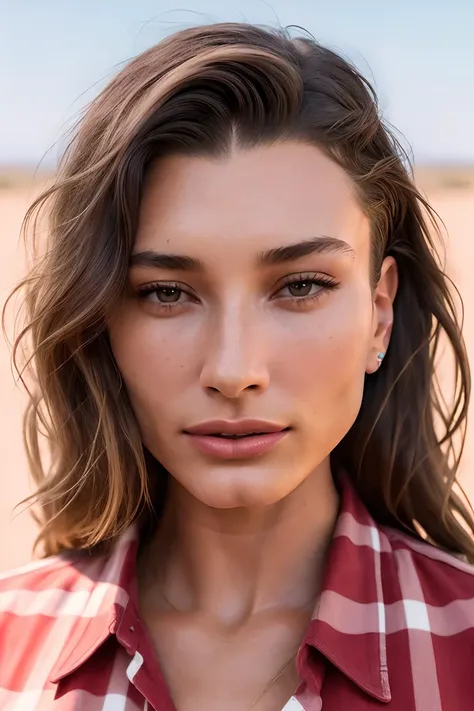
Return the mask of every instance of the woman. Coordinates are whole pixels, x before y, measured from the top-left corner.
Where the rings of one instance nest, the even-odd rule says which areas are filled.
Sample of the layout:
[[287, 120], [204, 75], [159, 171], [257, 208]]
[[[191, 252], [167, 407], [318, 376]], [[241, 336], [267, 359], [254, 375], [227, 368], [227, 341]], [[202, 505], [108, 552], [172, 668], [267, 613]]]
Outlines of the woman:
[[[24, 282], [28, 322], [15, 347], [32, 338], [31, 363], [36, 379], [25, 424], [27, 451], [38, 489], [35, 496], [44, 560], [4, 576], [1, 585], [1, 709], [145, 709], [191, 711], [367, 710], [426, 711], [471, 709], [474, 690], [471, 655], [474, 643], [474, 523], [469, 507], [453, 490], [459, 457], [455, 437], [464, 430], [469, 393], [469, 370], [454, 303], [429, 234], [431, 212], [405, 168], [399, 146], [382, 125], [372, 88], [345, 60], [311, 40], [237, 23], [181, 31], [131, 61], [91, 104], [67, 150], [54, 185], [32, 206], [28, 218], [47, 205], [50, 224], [48, 249]], [[457, 375], [454, 403], [447, 407], [436, 385], [433, 366], [443, 335], [452, 345]], [[40, 449], [40, 431], [48, 435], [49, 453]]]

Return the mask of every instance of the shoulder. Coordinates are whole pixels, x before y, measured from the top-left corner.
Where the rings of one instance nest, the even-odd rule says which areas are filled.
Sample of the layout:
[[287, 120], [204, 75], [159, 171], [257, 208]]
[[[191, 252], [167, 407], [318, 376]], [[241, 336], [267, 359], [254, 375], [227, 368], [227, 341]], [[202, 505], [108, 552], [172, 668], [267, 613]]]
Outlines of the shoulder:
[[29, 654], [34, 654], [43, 640], [68, 617], [80, 615], [87, 605], [93, 590], [97, 583], [97, 562], [80, 560], [70, 555], [58, 555], [0, 574], [0, 639], [29, 638], [28, 646]]
[[36, 614], [52, 615], [60, 611], [62, 603], [71, 595], [84, 588], [84, 581], [87, 577], [87, 570], [91, 563], [84, 562], [73, 556], [57, 555], [0, 574], [0, 616], [7, 614], [21, 617]]
[[98, 615], [105, 604], [110, 602], [117, 593], [117, 581], [120, 571], [122, 560], [117, 560], [117, 555], [92, 555], [82, 551], [75, 551], [46, 558], [7, 572], [0, 575], [0, 638], [3, 625], [16, 623], [20, 625], [24, 624], [31, 628], [33, 618], [41, 618], [44, 622], [72, 616], [91, 616], [93, 607]]
[[0, 688], [16, 687], [19, 674], [33, 668], [39, 660], [53, 664], [62, 651], [60, 640], [64, 640], [63, 630], [69, 629], [70, 622], [82, 616], [89, 606], [93, 591], [97, 584], [100, 561], [85, 560], [68, 555], [58, 555], [36, 562], [0, 575], [0, 639], [5, 643], [0, 651]]
[[[134, 572], [134, 563], [138, 541], [137, 527], [132, 526], [122, 535], [107, 554], [95, 554], [79, 550], [52, 556], [0, 575], [0, 639], [1, 637], [1, 625], [16, 619], [31, 621], [35, 616], [52, 620], [62, 617], [92, 617], [100, 615], [109, 610], [114, 603], [125, 605], [128, 593], [122, 586]], [[127, 580], [121, 578], [124, 570], [127, 574]]]
[[111, 560], [107, 557], [93, 557], [88, 555], [60, 554], [0, 575], [0, 691], [0, 708], [13, 702], [18, 694], [33, 693], [35, 704], [51, 695], [55, 686], [52, 682], [56, 669], [60, 668], [76, 651], [79, 656], [87, 655], [94, 639], [108, 634], [117, 599], [116, 585], [110, 583], [115, 571], [110, 571]]
[[50, 693], [52, 678], [67, 664], [86, 659], [110, 634], [118, 616], [129, 601], [129, 587], [135, 572], [134, 564], [138, 539], [135, 527], [131, 527], [118, 540], [111, 550], [105, 554], [76, 551], [47, 558], [0, 575], [0, 697], [0, 708], [3, 708], [3, 697], [23, 692], [26, 687]]
[[381, 528], [382, 536], [386, 536], [387, 546], [395, 570], [403, 600], [423, 603], [430, 608], [436, 608], [438, 613], [444, 611], [445, 615], [450, 618], [453, 625], [463, 616], [465, 625], [474, 628], [474, 567], [462, 557], [439, 549], [428, 543], [414, 538], [397, 530], [385, 528]]

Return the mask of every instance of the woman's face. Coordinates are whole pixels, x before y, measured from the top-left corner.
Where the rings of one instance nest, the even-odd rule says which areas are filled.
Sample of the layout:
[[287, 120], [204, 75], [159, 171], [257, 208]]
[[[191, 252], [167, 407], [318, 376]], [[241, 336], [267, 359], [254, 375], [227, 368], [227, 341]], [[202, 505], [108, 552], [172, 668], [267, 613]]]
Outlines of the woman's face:
[[[189, 493], [205, 504], [219, 508], [269, 505], [284, 498], [326, 461], [330, 453], [351, 427], [360, 408], [365, 375], [378, 369], [377, 354], [387, 348], [392, 320], [392, 305], [397, 285], [396, 266], [390, 257], [384, 263], [381, 282], [373, 292], [370, 282], [370, 224], [357, 203], [347, 174], [315, 147], [289, 141], [275, 145], [235, 151], [219, 159], [177, 156], [160, 161], [147, 176], [126, 292], [108, 324], [113, 352], [133, 406], [145, 446]], [[240, 427], [241, 438], [227, 438]], [[189, 430], [203, 424], [200, 434]]]

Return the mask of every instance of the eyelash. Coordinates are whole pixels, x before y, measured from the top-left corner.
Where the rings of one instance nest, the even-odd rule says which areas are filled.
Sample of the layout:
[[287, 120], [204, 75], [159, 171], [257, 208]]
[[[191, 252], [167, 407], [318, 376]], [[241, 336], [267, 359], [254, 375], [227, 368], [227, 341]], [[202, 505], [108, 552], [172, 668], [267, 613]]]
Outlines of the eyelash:
[[290, 300], [299, 307], [304, 307], [308, 302], [319, 299], [327, 292], [333, 291], [338, 288], [340, 284], [333, 278], [327, 275], [317, 275], [313, 274], [303, 274], [287, 277], [282, 285], [278, 290], [279, 292], [286, 287], [307, 283], [312, 285], [322, 287], [315, 294], [304, 296], [294, 296], [282, 297], [286, 300]]
[[[315, 294], [304, 296], [294, 296], [282, 297], [286, 301], [291, 301], [300, 307], [304, 307], [308, 302], [319, 299], [327, 292], [337, 289], [340, 285], [336, 280], [327, 275], [321, 275], [317, 276], [314, 274], [304, 274], [287, 277], [279, 288], [277, 293], [285, 288], [305, 283], [321, 287]], [[146, 297], [162, 289], [175, 289], [187, 294], [190, 298], [196, 302], [197, 300], [192, 294], [177, 283], [173, 283], [155, 282], [139, 288], [137, 291], [139, 299], [146, 300]], [[157, 302], [153, 302], [159, 309], [169, 312], [183, 304], [177, 302], [163, 303]]]

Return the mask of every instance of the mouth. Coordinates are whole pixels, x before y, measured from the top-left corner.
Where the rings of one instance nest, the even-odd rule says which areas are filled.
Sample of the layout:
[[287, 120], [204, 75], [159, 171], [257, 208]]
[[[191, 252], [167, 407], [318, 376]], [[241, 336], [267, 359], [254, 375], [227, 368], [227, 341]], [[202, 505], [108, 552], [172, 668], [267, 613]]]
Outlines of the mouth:
[[188, 429], [183, 432], [200, 452], [209, 456], [222, 459], [246, 459], [262, 455], [268, 452], [289, 433], [291, 428], [282, 426], [278, 424], [261, 421], [241, 420], [243, 421], [216, 421], [204, 423]]
[[185, 434], [204, 435], [226, 437], [232, 437], [249, 436], [265, 434], [269, 434], [282, 431], [289, 428], [281, 424], [263, 420], [251, 419], [243, 419], [241, 420], [215, 420], [209, 421], [190, 427], [185, 430]]
[[214, 433], [210, 436], [227, 439], [232, 439], [236, 440], [248, 437], [253, 437], [266, 434], [262, 432], [250, 432], [242, 434], [232, 434], [218, 433]]

